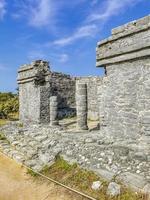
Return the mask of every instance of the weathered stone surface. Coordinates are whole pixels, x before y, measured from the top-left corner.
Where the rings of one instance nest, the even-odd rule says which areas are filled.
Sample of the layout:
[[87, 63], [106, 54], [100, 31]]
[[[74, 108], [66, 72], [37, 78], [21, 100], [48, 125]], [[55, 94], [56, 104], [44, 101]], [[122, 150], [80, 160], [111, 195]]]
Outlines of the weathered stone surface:
[[101, 189], [102, 185], [103, 184], [99, 181], [94, 181], [96, 182], [93, 182], [91, 187], [93, 190], [97, 190]]
[[50, 93], [49, 75], [50, 75], [48, 62], [42, 61], [38, 61], [31, 63], [31, 65], [26, 65], [21, 67], [18, 72], [19, 95], [19, 97], [20, 121], [23, 122], [27, 121], [31, 123], [32, 122], [38, 122], [36, 123], [43, 122], [48, 122], [49, 120], [49, 106], [48, 108], [49, 103], [48, 100]]
[[[149, 50], [150, 46], [150, 16], [141, 19], [130, 23], [123, 26], [119, 28], [120, 33], [114, 34], [113, 30], [113, 35], [106, 40], [102, 41], [103, 42], [98, 43], [97, 54], [97, 66], [103, 65], [106, 66], [106, 65], [125, 61], [129, 61], [129, 60], [141, 58], [150, 56]], [[138, 25], [140, 25], [143, 21], [143, 26]], [[114, 30], [118, 30], [118, 27], [117, 29]]]
[[77, 82], [76, 89], [76, 101], [77, 117], [77, 129], [82, 130], [86, 130], [88, 129], [87, 124], [87, 85], [85, 84], [80, 83], [78, 84]]
[[148, 184], [144, 186], [143, 191], [145, 194], [149, 194], [149, 198], [150, 196], [150, 184]]
[[58, 115], [60, 117], [71, 115], [75, 115], [75, 78], [73, 78], [68, 75], [62, 74], [63, 73], [51, 72], [49, 69], [49, 63], [45, 61], [38, 60], [38, 61], [33, 62], [29, 65], [20, 66], [22, 67], [18, 71], [19, 96], [20, 108], [20, 121], [24, 122], [28, 121], [30, 122], [45, 123], [49, 123], [50, 119], [49, 106], [49, 97], [53, 95], [53, 96], [58, 95], [58, 106], [59, 110]]
[[[19, 158], [18, 160], [33, 168], [37, 170], [41, 170], [43, 166], [47, 165], [51, 165], [54, 161], [56, 156], [59, 154], [65, 158], [68, 162], [72, 163], [76, 162], [82, 167], [91, 170], [95, 171], [97, 174], [110, 181], [116, 177], [121, 180], [126, 184], [131, 186], [142, 190], [145, 185], [150, 181], [150, 162], [143, 160], [139, 156], [135, 158], [134, 156], [139, 148], [139, 141], [137, 137], [137, 140], [130, 138], [130, 140], [124, 140], [124, 138], [116, 137], [108, 138], [105, 132], [96, 131], [86, 132], [88, 131], [68, 132], [64, 129], [63, 130], [58, 127], [51, 127], [48, 125], [24, 125], [21, 136], [18, 132], [18, 127], [17, 123], [12, 123], [2, 128], [0, 128], [0, 132], [4, 132], [5, 135], [10, 142], [10, 144], [6, 142], [0, 142], [0, 146], [7, 155], [13, 158]], [[142, 153], [149, 156], [150, 150], [148, 149]], [[12, 143], [16, 145], [11, 146]]]
[[57, 96], [58, 100], [58, 117], [61, 118], [69, 116], [75, 116], [76, 112], [75, 105], [76, 104], [75, 99], [75, 89], [76, 81], [75, 77], [70, 77], [72, 76], [61, 73], [50, 71], [50, 76], [51, 92], [51, 96]]
[[139, 190], [143, 188], [144, 188], [145, 184], [146, 186], [146, 182], [145, 178], [137, 174], [135, 174], [128, 172], [124, 172], [126, 173], [122, 173], [119, 177], [120, 180], [123, 181], [124, 184], [128, 185], [132, 188], [139, 189]]
[[[136, 140], [138, 136], [142, 135], [149, 136], [150, 134], [150, 125], [149, 121], [150, 117], [150, 104], [149, 106], [150, 92], [149, 94], [150, 82], [149, 80], [150, 76], [150, 42], [150, 17], [148, 16], [120, 27], [112, 31], [113, 35], [107, 40], [98, 43], [97, 52], [97, 66], [101, 66], [105, 67], [106, 71], [106, 75], [103, 79], [102, 83], [98, 87], [98, 95], [100, 98], [99, 104], [100, 122], [100, 126], [101, 130], [105, 131], [109, 135], [116, 135], [116, 137], [120, 137], [127, 138], [134, 137]], [[139, 148], [141, 152], [142, 148], [147, 150], [150, 139], [150, 137], [147, 137], [147, 143], [146, 141], [139, 143]], [[147, 160], [147, 156], [144, 150], [144, 153], [142, 156], [140, 151], [137, 156], [135, 153], [135, 160], [138, 156], [143, 160], [141, 161]]]
[[120, 195], [120, 191], [121, 193], [120, 189], [121, 189], [120, 185], [116, 184], [118, 183], [112, 182], [110, 183], [109, 183], [107, 191], [107, 195], [114, 196]]
[[[99, 169], [94, 170], [98, 173], [97, 174], [101, 176], [105, 179], [109, 181], [111, 181], [115, 175], [115, 173], [111, 171], [108, 171], [111, 169], [108, 169], [108, 165], [104, 164], [105, 166], [105, 170], [103, 166], [102, 168], [102, 164], [98, 164], [100, 165], [96, 167]], [[102, 156], [101, 155], [98, 159], [98, 161], [103, 162], [104, 162], [104, 157]]]
[[50, 99], [50, 125], [53, 126], [58, 125], [58, 105], [57, 96], [51, 96]]
[[88, 117], [89, 120], [99, 120], [99, 111], [98, 102], [99, 98], [97, 90], [98, 85], [101, 84], [102, 78], [103, 77], [88, 76], [90, 77], [77, 77], [76, 80], [76, 84], [82, 83], [87, 84], [87, 92], [88, 90], [87, 95]]

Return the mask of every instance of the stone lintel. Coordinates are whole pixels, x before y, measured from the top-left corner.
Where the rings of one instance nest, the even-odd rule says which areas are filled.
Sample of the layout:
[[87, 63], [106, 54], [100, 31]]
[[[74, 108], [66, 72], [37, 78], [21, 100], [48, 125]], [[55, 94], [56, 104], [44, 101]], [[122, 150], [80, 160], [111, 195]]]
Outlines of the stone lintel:
[[126, 36], [134, 34], [140, 32], [144, 31], [150, 28], [150, 15], [148, 16], [147, 16], [143, 18], [130, 22], [124, 25], [118, 27], [111, 30], [111, 34], [113, 34], [109, 37], [100, 41], [97, 45], [98, 47], [109, 42], [119, 39], [123, 37], [127, 37]]
[[18, 71], [18, 73], [25, 72], [23, 71], [33, 70], [33, 66], [31, 65], [24, 65], [20, 67]]
[[150, 47], [149, 49], [145, 49], [137, 51], [131, 53], [131, 52], [124, 54], [120, 55], [122, 54], [116, 56], [107, 58], [105, 59], [106, 58], [97, 61], [96, 64], [97, 67], [101, 67], [112, 64], [124, 62], [131, 60], [131, 61], [136, 59], [145, 58], [150, 58]]
[[99, 67], [107, 65], [126, 61], [150, 56], [150, 16], [148, 16], [135, 21], [134, 21], [119, 27], [112, 30], [112, 36], [107, 39], [103, 40], [102, 41], [98, 43], [96, 51], [97, 55], [97, 61], [96, 66]]
[[[36, 77], [42, 74], [42, 76], [46, 77], [50, 74], [49, 67], [49, 63], [46, 61], [39, 60], [35, 61], [28, 65], [25, 65], [21, 66], [19, 70], [18, 71], [18, 75], [17, 80], [18, 84], [22, 84], [33, 81]], [[46, 81], [48, 81], [47, 79]]]
[[[37, 75], [33, 76], [27, 78], [17, 79], [17, 83], [20, 84], [24, 84], [25, 83], [34, 81], [36, 77], [36, 76]], [[50, 73], [46, 73], [45, 75], [44, 73], [44, 77], [46, 78], [49, 74]], [[49, 79], [45, 79], [46, 80], [44, 81], [49, 82]]]
[[129, 30], [131, 34], [132, 31], [135, 32], [135, 30], [141, 30], [145, 28], [150, 25], [150, 15], [149, 15], [147, 16], [146, 16], [140, 19], [132, 21], [122, 26], [120, 26], [116, 28], [112, 29], [112, 35], [117, 35], [121, 33], [124, 33], [125, 34], [129, 32]]

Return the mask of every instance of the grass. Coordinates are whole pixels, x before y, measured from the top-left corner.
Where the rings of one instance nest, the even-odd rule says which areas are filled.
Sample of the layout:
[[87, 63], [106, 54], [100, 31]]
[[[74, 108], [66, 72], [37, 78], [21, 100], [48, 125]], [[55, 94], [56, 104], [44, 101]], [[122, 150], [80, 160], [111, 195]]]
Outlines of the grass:
[[[1, 131], [0, 133], [0, 140], [3, 141], [7, 141], [5, 142], [10, 143], [3, 133]], [[0, 127], [6, 125], [8, 122], [6, 119], [0, 119]]]
[[7, 139], [4, 134], [0, 132], [0, 140], [7, 140]]
[[10, 113], [8, 117], [9, 119], [9, 120], [13, 121], [17, 121], [19, 118], [19, 113], [17, 112], [15, 113]]
[[0, 141], [4, 141], [8, 143], [9, 145], [10, 143], [10, 142], [3, 133], [0, 132]]
[[8, 120], [4, 119], [0, 119], [0, 127], [8, 123]]
[[23, 123], [19, 123], [18, 126], [18, 128], [22, 128], [24, 126]]
[[[51, 167], [45, 166], [41, 172], [43, 174], [66, 185], [77, 190], [89, 195], [97, 199], [98, 200], [149, 200], [141, 194], [138, 194], [134, 192], [122, 185], [121, 194], [120, 196], [115, 197], [111, 197], [106, 195], [107, 188], [109, 183], [94, 173], [94, 172], [83, 169], [79, 167], [76, 163], [71, 165], [63, 159], [60, 157], [56, 157], [56, 161]], [[95, 191], [91, 188], [92, 184], [95, 181], [101, 181], [103, 186], [101, 189]], [[31, 171], [27, 172], [34, 177], [38, 177]], [[41, 179], [40, 176], [39, 179]]]
[[20, 114], [17, 113], [13, 113], [9, 115], [8, 118], [9, 119], [0, 119], [0, 127], [7, 124], [9, 121], [17, 121], [19, 117], [18, 115]]
[[27, 174], [28, 174], [33, 177], [38, 177], [39, 175], [32, 170], [31, 169], [27, 169]]

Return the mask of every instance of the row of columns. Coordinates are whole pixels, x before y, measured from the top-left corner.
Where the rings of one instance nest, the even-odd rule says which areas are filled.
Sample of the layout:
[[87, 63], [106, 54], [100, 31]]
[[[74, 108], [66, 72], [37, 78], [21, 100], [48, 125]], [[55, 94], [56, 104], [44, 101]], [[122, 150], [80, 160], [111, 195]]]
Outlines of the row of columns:
[[[77, 119], [77, 129], [80, 130], [88, 130], [87, 121], [87, 110], [88, 112], [87, 103], [87, 84], [78, 83], [76, 86], [76, 101]], [[58, 113], [58, 103], [57, 96], [51, 96], [50, 99], [50, 125], [53, 126], [57, 126], [59, 124], [58, 121], [57, 115]]]

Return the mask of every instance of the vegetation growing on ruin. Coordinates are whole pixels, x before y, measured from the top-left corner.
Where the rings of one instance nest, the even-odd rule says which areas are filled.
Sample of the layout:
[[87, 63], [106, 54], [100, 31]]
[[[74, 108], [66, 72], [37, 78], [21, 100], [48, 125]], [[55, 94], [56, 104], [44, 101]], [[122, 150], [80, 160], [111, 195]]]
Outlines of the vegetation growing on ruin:
[[4, 134], [0, 132], [0, 140], [7, 140], [7, 139]]
[[8, 121], [5, 119], [0, 119], [0, 127], [6, 124], [7, 124]]
[[6, 143], [10, 144], [10, 142], [2, 132], [0, 132], [0, 141], [4, 141]]
[[[63, 159], [60, 157], [56, 157], [56, 161], [51, 167], [45, 166], [41, 172], [43, 174], [55, 180], [64, 184], [65, 185], [82, 192], [97, 199], [98, 200], [148, 200], [143, 195], [139, 194], [136, 193], [128, 189], [122, 185], [121, 194], [120, 196], [116, 197], [110, 197], [106, 195], [107, 188], [109, 183], [101, 178], [97, 175], [94, 172], [83, 169], [80, 168], [76, 163], [71, 165]], [[94, 190], [91, 188], [92, 184], [94, 181], [98, 181], [102, 182], [102, 186], [103, 187], [98, 190]], [[28, 173], [34, 177], [38, 177], [40, 180], [44, 181], [42, 177], [36, 176], [34, 172], [29, 171]]]
[[[16, 94], [10, 93], [12, 92], [6, 93], [1, 93], [0, 91], [0, 119], [13, 119], [17, 119], [18, 117], [19, 103], [18, 99], [18, 95]], [[0, 125], [3, 121], [1, 120]]]
[[31, 175], [33, 177], [38, 177], [38, 174], [31, 169], [27, 169], [27, 174]]

